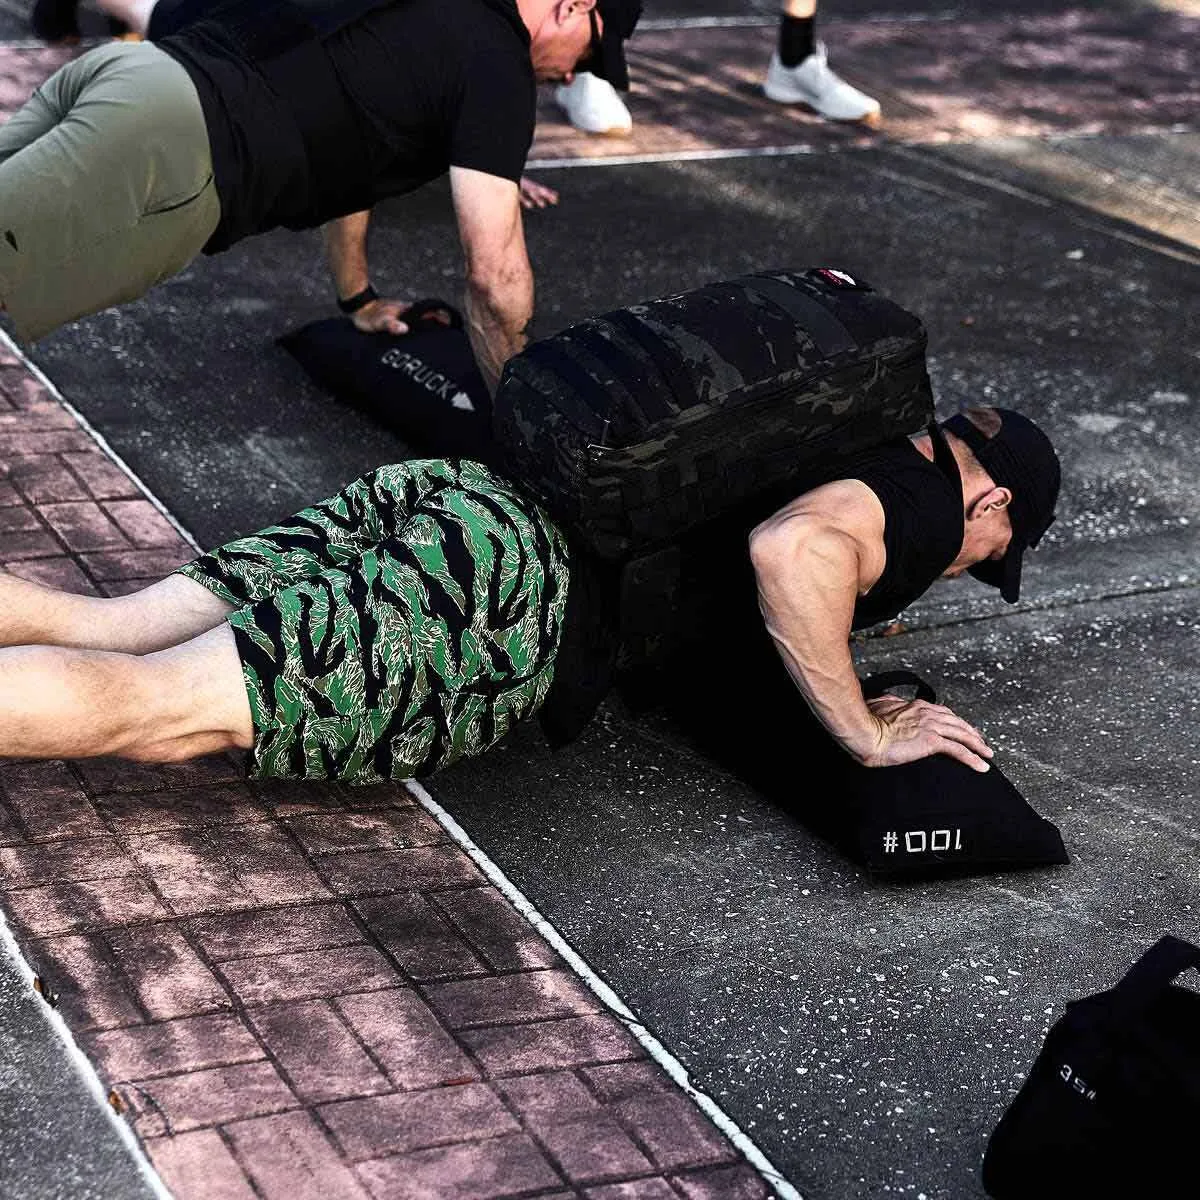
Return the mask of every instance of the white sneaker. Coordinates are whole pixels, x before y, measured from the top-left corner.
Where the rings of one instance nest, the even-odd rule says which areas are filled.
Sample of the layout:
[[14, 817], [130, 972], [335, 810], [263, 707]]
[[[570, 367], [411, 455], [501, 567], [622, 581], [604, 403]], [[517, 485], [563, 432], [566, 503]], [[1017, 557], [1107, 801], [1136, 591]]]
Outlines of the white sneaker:
[[557, 87], [554, 94], [555, 101], [564, 111], [573, 127], [588, 133], [603, 135], [628, 135], [632, 129], [632, 116], [616, 90], [610, 83], [588, 72], [579, 72], [570, 84]]
[[876, 128], [881, 122], [881, 112], [879, 102], [855, 88], [842, 79], [828, 67], [825, 46], [819, 43], [815, 52], [790, 69], [782, 65], [777, 50], [772, 56], [763, 90], [769, 99], [785, 104], [803, 103], [828, 119], [838, 121], [859, 121]]

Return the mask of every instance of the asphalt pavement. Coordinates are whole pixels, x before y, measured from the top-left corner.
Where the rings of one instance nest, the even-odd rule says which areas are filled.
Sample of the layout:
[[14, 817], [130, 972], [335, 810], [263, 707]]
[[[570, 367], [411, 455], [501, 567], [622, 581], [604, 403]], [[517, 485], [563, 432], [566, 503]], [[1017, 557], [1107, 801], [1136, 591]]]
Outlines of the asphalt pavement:
[[[1195, 733], [1200, 706], [1200, 510], [1194, 465], [1200, 452], [1200, 232], [1196, 70], [1183, 35], [1199, 28], [1191, 4], [1055, 5], [831, 5], [825, 37], [904, 125], [905, 137], [865, 137], [798, 118], [785, 154], [753, 127], [753, 112], [694, 109], [674, 151], [571, 142], [576, 164], [530, 171], [562, 191], [561, 205], [526, 220], [538, 281], [537, 334], [606, 308], [762, 267], [829, 263], [863, 276], [925, 319], [939, 410], [977, 399], [1029, 411], [1053, 434], [1065, 466], [1060, 518], [1027, 564], [1021, 605], [1011, 609], [973, 581], [939, 584], [905, 616], [903, 633], [855, 645], [862, 670], [903, 664], [921, 671], [996, 744], [999, 762], [1037, 810], [1058, 824], [1073, 861], [1067, 867], [901, 886], [879, 884], [804, 828], [787, 809], [719, 767], [662, 712], [632, 714], [616, 696], [577, 744], [551, 754], [531, 727], [486, 758], [435, 778], [430, 791], [805, 1196], [817, 1200], [897, 1196], [972, 1200], [985, 1141], [1065, 1001], [1108, 985], [1161, 933], [1200, 941], [1200, 760]], [[33, 358], [201, 544], [215, 543], [292, 511], [407, 449], [399, 438], [318, 392], [272, 339], [331, 308], [316, 235], [275, 233], [198, 264], [136, 304], [82, 321], [43, 340]], [[461, 277], [447, 192], [437, 185], [378, 212], [371, 247], [381, 291], [456, 296]], [[706, 87], [702, 64], [749, 30], [670, 24], [680, 16], [758, 20], [768, 50], [771, 4], [718, 0], [698, 5], [649, 4], [655, 42], [647, 73], [685, 53], [696, 89]], [[939, 49], [970, 42], [997, 74], [939, 58]], [[542, 161], [560, 163], [567, 138], [547, 108]], [[822, 787], [796, 762], [797, 790]], [[667, 109], [662, 89], [646, 99], [658, 120]], [[713, 703], [737, 704], [714, 677]]]

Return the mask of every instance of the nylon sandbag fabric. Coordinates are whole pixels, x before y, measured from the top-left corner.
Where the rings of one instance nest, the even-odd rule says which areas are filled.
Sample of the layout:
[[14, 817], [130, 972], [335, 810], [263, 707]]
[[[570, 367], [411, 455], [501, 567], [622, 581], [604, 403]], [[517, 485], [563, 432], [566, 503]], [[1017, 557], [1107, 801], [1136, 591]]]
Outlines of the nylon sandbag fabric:
[[[280, 337], [277, 343], [296, 359], [317, 385], [341, 402], [366, 413], [399, 436], [417, 452], [439, 457], [469, 457], [494, 466], [495, 450], [491, 435], [491, 401], [456, 310], [441, 300], [429, 299], [417, 302], [405, 317], [411, 327], [407, 334], [362, 333], [348, 316], [313, 321]], [[452, 317], [448, 326], [433, 318], [440, 311]]]
[[1200, 995], [1177, 979], [1183, 972], [1200, 967], [1200, 947], [1168, 934], [1151, 946], [1113, 988], [1070, 1002], [1050, 1030], [1024, 1082], [991, 1135], [982, 1162], [982, 1183], [993, 1200], [1124, 1200], [1195, 1195], [1195, 1137], [1200, 1124]]
[[660, 707], [700, 752], [720, 763], [881, 882], [901, 883], [936, 877], [968, 876], [1069, 863], [1069, 856], [1057, 826], [1037, 813], [997, 765], [982, 774], [941, 754], [897, 767], [869, 768], [861, 765], [832, 740], [804, 703], [767, 637], [744, 638], [722, 668], [722, 695], [741, 698], [736, 704], [712, 705], [712, 686], [680, 660], [623, 684], [631, 706]]
[[603, 313], [532, 343], [507, 363], [496, 394], [493, 425], [509, 476], [520, 479], [585, 547], [602, 557], [618, 562], [658, 549], [768, 491], [786, 485], [819, 456], [848, 455], [896, 436], [915, 433], [933, 418], [933, 398], [925, 361], [926, 331], [918, 318], [845, 271], [821, 267], [755, 273]]

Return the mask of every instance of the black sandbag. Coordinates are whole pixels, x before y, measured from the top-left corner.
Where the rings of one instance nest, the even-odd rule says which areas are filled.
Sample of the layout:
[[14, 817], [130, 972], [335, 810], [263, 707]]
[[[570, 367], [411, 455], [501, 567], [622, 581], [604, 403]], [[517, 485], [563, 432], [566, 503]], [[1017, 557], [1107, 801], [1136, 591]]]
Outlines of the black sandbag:
[[[987, 772], [979, 772], [946, 755], [936, 755], [888, 768], [864, 768], [844, 755], [834, 772], [839, 787], [844, 788], [850, 818], [846, 832], [853, 843], [848, 851], [876, 874], [896, 877], [948, 873], [970, 873], [1033, 866], [1066, 864], [1070, 860], [1057, 827], [1038, 814], [1006, 775], [994, 757]], [[926, 682], [912, 672], [898, 671], [868, 677], [863, 683], [863, 694], [869, 699], [912, 685], [920, 698], [936, 704], [938, 696]]]
[[990, 1136], [980, 1170], [986, 1192], [997, 1200], [1127, 1200], [1134, 1197], [1186, 1197], [1196, 1164], [1192, 1141], [1200, 1119], [1200, 995], [1177, 980], [1184, 972], [1200, 968], [1200, 947], [1168, 934], [1148, 949], [1113, 988], [1067, 1003], [1065, 1012], [1055, 1021], [1022, 1086]]
[[983, 774], [941, 754], [896, 767], [865, 768], [837, 745], [805, 706], [765, 633], [757, 631], [724, 650], [719, 686], [714, 686], [713, 664], [698, 656], [690, 669], [677, 662], [652, 672], [631, 673], [622, 682], [623, 695], [635, 707], [662, 707], [700, 752], [720, 763], [877, 878], [900, 882], [938, 876], [963, 876], [1068, 863], [1069, 858], [1058, 829], [1031, 807], [997, 764]]
[[583, 546], [614, 562], [653, 552], [777, 488], [790, 486], [806, 465], [918, 431], [933, 419], [933, 398], [925, 361], [926, 331], [917, 317], [842, 270], [818, 267], [755, 273], [604, 313], [532, 343], [506, 363], [494, 404], [494, 428], [511, 476], [521, 479]]
[[[278, 343], [300, 363], [315, 382], [339, 401], [367, 413], [419, 452], [441, 457], [468, 457], [491, 463], [495, 454], [491, 433], [491, 402], [457, 311], [440, 300], [424, 300], [410, 310], [411, 331], [401, 335], [360, 332], [348, 316], [313, 321], [279, 338]], [[441, 324], [434, 315], [442, 310], [451, 316], [451, 325]]]

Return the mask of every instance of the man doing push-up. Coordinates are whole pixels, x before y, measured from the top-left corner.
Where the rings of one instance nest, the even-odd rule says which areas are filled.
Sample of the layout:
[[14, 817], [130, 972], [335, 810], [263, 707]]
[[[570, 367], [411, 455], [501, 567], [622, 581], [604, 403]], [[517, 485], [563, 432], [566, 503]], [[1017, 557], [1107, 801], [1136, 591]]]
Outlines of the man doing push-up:
[[[247, 750], [252, 776], [366, 781], [426, 775], [492, 746], [519, 722], [539, 712], [548, 731], [561, 733], [603, 694], [585, 634], [613, 616], [588, 593], [586, 565], [548, 514], [507, 480], [477, 462], [433, 459], [384, 466], [289, 520], [205, 554], [159, 583], [130, 596], [108, 599], [73, 595], [0, 574], [0, 757], [118, 756], [170, 762], [235, 747]], [[1061, 471], [1046, 434], [1025, 417], [1008, 409], [976, 408], [921, 434], [837, 460], [832, 475], [744, 532], [740, 540], [748, 581], [727, 612], [726, 621], [763, 624], [805, 701], [837, 741], [864, 765], [891, 765], [942, 752], [983, 771], [992, 753], [978, 730], [943, 706], [889, 697], [864, 702], [847, 643], [850, 631], [895, 616], [939, 578], [972, 573], [1017, 600], [1022, 557], [1053, 521]]]

